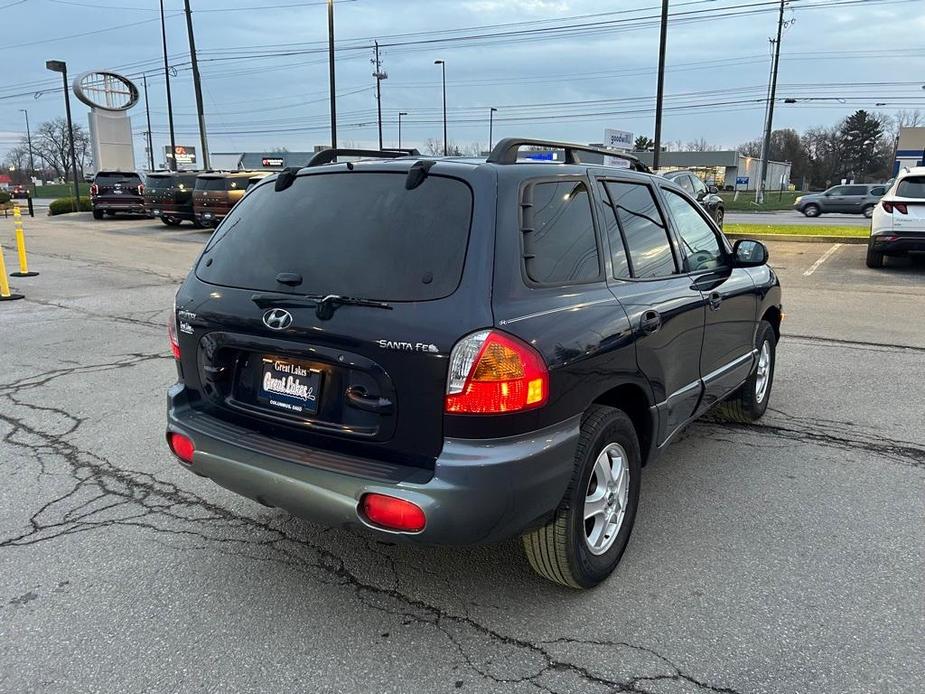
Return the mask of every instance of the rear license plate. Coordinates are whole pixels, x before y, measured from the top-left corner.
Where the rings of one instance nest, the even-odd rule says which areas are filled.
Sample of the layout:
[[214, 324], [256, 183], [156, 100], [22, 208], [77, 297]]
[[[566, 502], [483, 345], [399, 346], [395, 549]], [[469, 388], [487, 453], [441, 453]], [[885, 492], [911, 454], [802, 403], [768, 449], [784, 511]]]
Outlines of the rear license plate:
[[257, 401], [266, 407], [299, 415], [309, 415], [317, 413], [321, 383], [321, 373], [297, 362], [269, 357], [263, 357], [261, 379], [257, 394]]

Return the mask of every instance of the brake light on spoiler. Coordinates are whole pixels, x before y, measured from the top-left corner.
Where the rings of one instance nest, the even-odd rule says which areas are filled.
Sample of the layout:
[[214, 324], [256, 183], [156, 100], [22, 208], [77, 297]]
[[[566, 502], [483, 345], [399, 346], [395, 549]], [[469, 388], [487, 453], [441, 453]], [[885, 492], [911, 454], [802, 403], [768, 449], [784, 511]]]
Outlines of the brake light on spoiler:
[[445, 400], [445, 412], [457, 414], [497, 414], [521, 411], [541, 407], [547, 402], [549, 386], [548, 370], [542, 357], [534, 348], [515, 337], [495, 330], [483, 330], [465, 337], [456, 344], [451, 353]]

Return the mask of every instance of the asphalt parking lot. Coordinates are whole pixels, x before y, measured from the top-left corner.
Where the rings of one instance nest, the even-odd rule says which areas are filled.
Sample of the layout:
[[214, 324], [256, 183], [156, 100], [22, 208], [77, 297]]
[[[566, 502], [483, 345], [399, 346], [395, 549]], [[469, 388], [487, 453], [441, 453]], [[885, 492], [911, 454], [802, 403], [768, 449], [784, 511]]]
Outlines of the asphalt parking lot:
[[[458, 549], [395, 545], [359, 532], [325, 529], [250, 502], [180, 469], [163, 443], [165, 391], [176, 376], [164, 327], [172, 296], [209, 232], [133, 219], [93, 221], [86, 215], [25, 220], [35, 278], [12, 280], [26, 298], [0, 307], [0, 692], [222, 691], [401, 692], [909, 692], [925, 690], [925, 340], [925, 262], [892, 261], [879, 272], [864, 267], [864, 246], [773, 241], [769, 252], [783, 283], [784, 329], [770, 411], [757, 426], [696, 423], [645, 473], [637, 522], [627, 552], [613, 577], [594, 591], [573, 593], [534, 576], [516, 543]], [[0, 237], [12, 266], [12, 221], [0, 218]]]

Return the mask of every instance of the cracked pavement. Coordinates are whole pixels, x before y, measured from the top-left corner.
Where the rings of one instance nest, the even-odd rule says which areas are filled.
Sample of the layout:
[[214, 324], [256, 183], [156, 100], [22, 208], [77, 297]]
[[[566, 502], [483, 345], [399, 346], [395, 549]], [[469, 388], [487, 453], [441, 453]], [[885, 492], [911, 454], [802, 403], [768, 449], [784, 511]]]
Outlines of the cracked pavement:
[[[903, 265], [878, 274], [863, 268], [862, 251], [847, 248], [810, 278], [801, 275], [826, 246], [785, 243], [771, 245], [772, 261], [781, 271], [787, 317], [770, 411], [756, 427], [707, 420], [690, 427], [656, 464], [646, 468], [634, 536], [615, 575], [595, 591], [574, 592], [546, 583], [531, 572], [516, 543], [455, 549], [394, 544], [362, 532], [325, 529], [242, 499], [177, 467], [163, 441], [165, 389], [176, 377], [163, 327], [173, 294], [207, 234], [128, 218], [93, 222], [81, 217], [26, 220], [32, 267], [42, 275], [13, 282], [28, 298], [0, 307], [0, 692], [222, 691], [405, 692], [907, 692], [925, 689], [925, 397], [925, 266]], [[9, 260], [12, 223], [0, 233]]]

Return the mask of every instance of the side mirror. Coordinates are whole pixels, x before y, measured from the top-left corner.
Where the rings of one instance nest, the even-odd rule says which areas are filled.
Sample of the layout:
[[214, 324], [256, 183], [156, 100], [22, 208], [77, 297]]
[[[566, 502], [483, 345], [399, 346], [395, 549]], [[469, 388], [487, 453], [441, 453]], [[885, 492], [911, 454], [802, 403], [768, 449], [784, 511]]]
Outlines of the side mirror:
[[718, 194], [719, 190], [717, 186], [713, 185], [709, 185], [711, 186], [708, 186], [708, 192], [711, 194]]
[[766, 264], [769, 258], [769, 254], [766, 246], [761, 241], [746, 239], [741, 239], [736, 241], [733, 247], [733, 263], [734, 267], [744, 268], [749, 267], [758, 267]]

